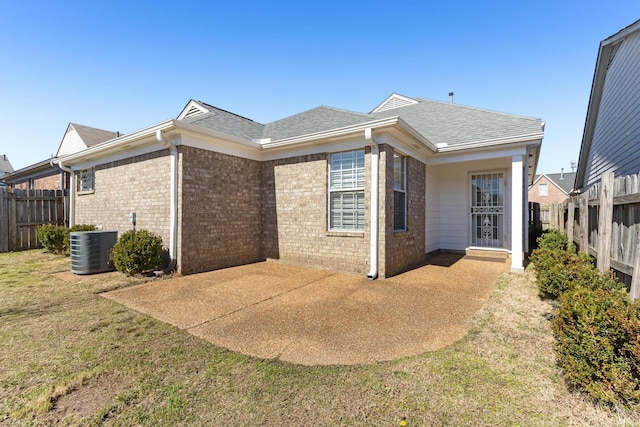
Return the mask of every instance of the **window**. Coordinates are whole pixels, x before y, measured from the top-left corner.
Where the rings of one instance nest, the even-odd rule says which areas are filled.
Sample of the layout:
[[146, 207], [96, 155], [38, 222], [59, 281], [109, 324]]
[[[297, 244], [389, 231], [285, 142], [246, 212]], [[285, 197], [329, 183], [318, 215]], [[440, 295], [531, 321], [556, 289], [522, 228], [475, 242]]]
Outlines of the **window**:
[[365, 182], [364, 149], [331, 154], [329, 165], [329, 229], [333, 231], [364, 231], [365, 210], [364, 191]]
[[78, 191], [89, 191], [94, 190], [94, 168], [82, 170], [79, 172], [79, 176]]
[[540, 183], [542, 184], [539, 184], [539, 196], [547, 196], [548, 194], [548, 184], [544, 183]]
[[394, 154], [393, 174], [394, 180], [393, 188], [394, 190], [394, 231], [402, 231], [407, 229], [406, 220], [407, 203], [406, 192], [406, 157]]

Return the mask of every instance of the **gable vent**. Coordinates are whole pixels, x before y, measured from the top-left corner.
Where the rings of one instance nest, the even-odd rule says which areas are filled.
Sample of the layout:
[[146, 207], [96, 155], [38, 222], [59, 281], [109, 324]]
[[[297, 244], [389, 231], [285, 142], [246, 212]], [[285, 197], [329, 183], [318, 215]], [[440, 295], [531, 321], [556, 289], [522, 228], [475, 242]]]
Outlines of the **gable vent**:
[[401, 107], [408, 105], [413, 104], [412, 102], [402, 99], [398, 98], [391, 98], [388, 102], [383, 105], [378, 111], [383, 111]]
[[411, 105], [419, 103], [417, 100], [410, 98], [397, 94], [393, 94], [384, 101], [371, 112], [375, 113]]
[[192, 108], [188, 110], [186, 114], [184, 114], [183, 118], [188, 119], [204, 113], [205, 112], [201, 109], [194, 106]]

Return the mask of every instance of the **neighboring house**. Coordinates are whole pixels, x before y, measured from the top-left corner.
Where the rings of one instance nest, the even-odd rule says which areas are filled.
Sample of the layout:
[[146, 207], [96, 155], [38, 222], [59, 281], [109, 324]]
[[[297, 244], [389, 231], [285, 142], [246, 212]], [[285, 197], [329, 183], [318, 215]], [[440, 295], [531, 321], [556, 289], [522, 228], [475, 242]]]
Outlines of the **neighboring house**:
[[[47, 159], [18, 170], [4, 177], [4, 181], [13, 188], [20, 189], [33, 189], [38, 190], [45, 189], [52, 190], [69, 189], [69, 173], [61, 170], [58, 166], [51, 163], [51, 159]], [[56, 155], [59, 156], [74, 153], [108, 140], [117, 137], [117, 133], [80, 125], [74, 123], [70, 123], [60, 144]]]
[[615, 176], [624, 176], [639, 173], [640, 167], [640, 20], [604, 40], [600, 44], [594, 75], [575, 182], [575, 189], [582, 192], [599, 181], [604, 172], [614, 171]]
[[[0, 181], [1, 181], [6, 174], [13, 172], [13, 168], [6, 154], [2, 154], [4, 155], [0, 155]], [[2, 182], [0, 182], [0, 186], [1, 185], [7, 185]]]
[[151, 230], [162, 237], [181, 275], [270, 259], [364, 275], [372, 279], [394, 275], [423, 261], [426, 253], [438, 250], [484, 249], [511, 253], [512, 270], [522, 270], [526, 238], [526, 191], [535, 174], [544, 127], [542, 120], [424, 99], [392, 94], [368, 114], [322, 106], [265, 125], [196, 100], [190, 100], [176, 119], [168, 120], [54, 160], [62, 167], [73, 170], [72, 218], [78, 223], [90, 223], [121, 232], [132, 228], [128, 214], [136, 213], [137, 228]]
[[568, 199], [570, 194], [573, 189], [576, 173], [566, 173], [562, 172], [553, 174], [542, 174], [535, 177], [533, 184], [529, 187], [528, 194], [529, 201], [538, 203], [542, 205], [550, 205], [556, 203], [561, 203]]

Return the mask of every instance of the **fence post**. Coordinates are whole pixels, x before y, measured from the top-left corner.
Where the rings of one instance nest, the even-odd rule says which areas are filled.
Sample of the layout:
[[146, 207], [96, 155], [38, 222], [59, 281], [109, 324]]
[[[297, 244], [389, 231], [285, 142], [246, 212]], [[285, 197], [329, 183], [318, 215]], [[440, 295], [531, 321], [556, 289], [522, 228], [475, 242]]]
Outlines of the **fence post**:
[[634, 262], [632, 279], [630, 289], [630, 298], [636, 300], [640, 295], [640, 236], [638, 236], [636, 249]]
[[580, 232], [580, 251], [589, 254], [589, 215], [588, 194], [586, 193], [581, 194], [579, 200], [579, 210]]
[[574, 240], [573, 236], [574, 230], [574, 224], [575, 206], [573, 202], [569, 201], [568, 205], [567, 226], [567, 232], [569, 248], [570, 247], [574, 245]]
[[608, 272], [610, 268], [611, 242], [612, 234], [613, 206], [614, 172], [606, 172], [602, 177], [600, 192], [600, 202], [598, 220], [598, 235], [597, 258], [597, 266], [599, 271], [603, 273]]

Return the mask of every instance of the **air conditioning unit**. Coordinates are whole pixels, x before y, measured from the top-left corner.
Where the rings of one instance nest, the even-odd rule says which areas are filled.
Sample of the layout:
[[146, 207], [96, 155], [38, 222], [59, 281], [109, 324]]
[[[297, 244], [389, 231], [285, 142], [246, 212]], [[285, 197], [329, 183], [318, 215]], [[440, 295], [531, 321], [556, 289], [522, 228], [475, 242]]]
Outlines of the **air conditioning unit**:
[[84, 232], [70, 232], [70, 246], [71, 272], [78, 275], [99, 273], [113, 270], [110, 261], [111, 251], [117, 240], [117, 231], [86, 231]]

